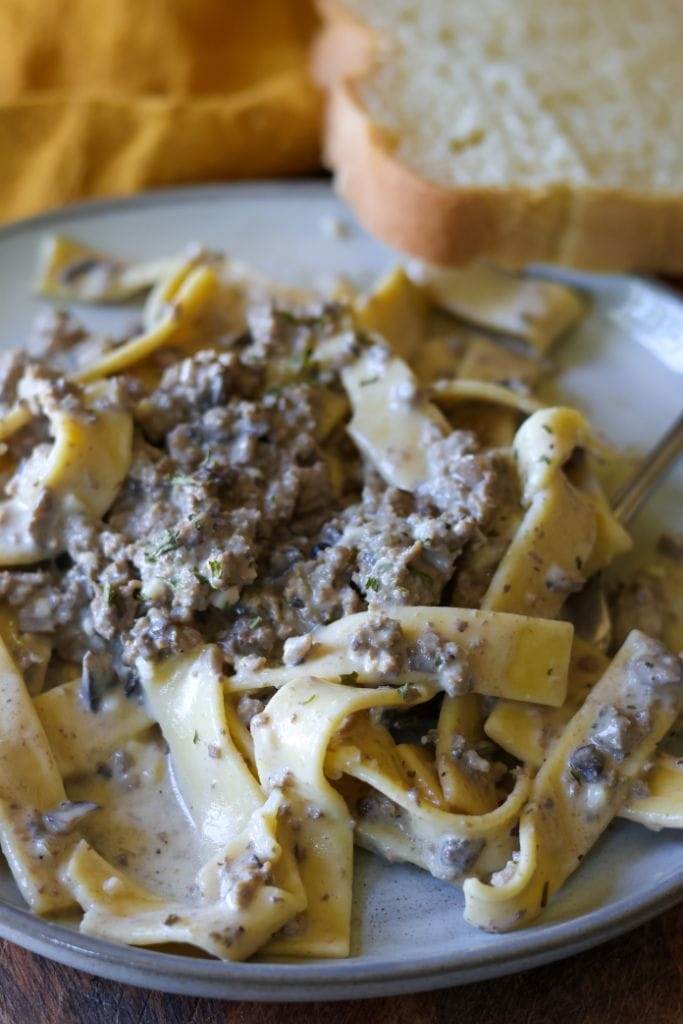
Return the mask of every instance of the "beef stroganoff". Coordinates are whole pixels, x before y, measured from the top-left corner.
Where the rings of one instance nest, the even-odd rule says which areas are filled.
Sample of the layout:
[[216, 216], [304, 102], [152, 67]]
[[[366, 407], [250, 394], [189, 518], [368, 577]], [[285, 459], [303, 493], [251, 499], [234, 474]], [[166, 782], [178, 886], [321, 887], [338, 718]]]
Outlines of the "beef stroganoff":
[[49, 305], [24, 346], [3, 354], [0, 384], [3, 497], [0, 501], [0, 841], [20, 891], [35, 913], [80, 913], [83, 932], [134, 946], [188, 944], [217, 957], [339, 957], [349, 953], [354, 843], [463, 887], [467, 921], [501, 932], [533, 922], [615, 816], [653, 828], [683, 827], [683, 763], [659, 748], [683, 709], [683, 665], [659, 636], [643, 631], [637, 614], [612, 657], [580, 640], [563, 614], [567, 598], [632, 545], [611, 512], [594, 467], [601, 446], [579, 411], [543, 405], [533, 394], [552, 344], [581, 315], [581, 296], [559, 285], [528, 279], [516, 299], [512, 277], [500, 284], [506, 304], [486, 311], [490, 287], [468, 291], [467, 322], [459, 318], [463, 286], [397, 269], [364, 296], [341, 284], [332, 298], [281, 287], [222, 255], [195, 248], [181, 257], [132, 265], [60, 236], [47, 241], [39, 281], [44, 297], [62, 302], [121, 302], [148, 291], [138, 327], [118, 339], [86, 331], [72, 314]]

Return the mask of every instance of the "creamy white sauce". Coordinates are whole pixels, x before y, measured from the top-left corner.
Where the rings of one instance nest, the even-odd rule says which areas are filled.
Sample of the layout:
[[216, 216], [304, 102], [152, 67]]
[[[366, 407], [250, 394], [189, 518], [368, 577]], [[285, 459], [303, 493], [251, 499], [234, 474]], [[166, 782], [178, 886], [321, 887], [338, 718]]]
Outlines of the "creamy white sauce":
[[107, 778], [98, 772], [68, 784], [68, 797], [73, 800], [91, 800], [102, 809], [91, 814], [82, 824], [82, 834], [102, 856], [137, 882], [156, 894], [176, 899], [191, 898], [195, 895], [195, 879], [198, 871], [211, 855], [185, 809], [174, 785], [167, 755], [156, 742], [141, 743], [134, 741], [121, 748], [135, 759], [126, 782], [115, 776]]

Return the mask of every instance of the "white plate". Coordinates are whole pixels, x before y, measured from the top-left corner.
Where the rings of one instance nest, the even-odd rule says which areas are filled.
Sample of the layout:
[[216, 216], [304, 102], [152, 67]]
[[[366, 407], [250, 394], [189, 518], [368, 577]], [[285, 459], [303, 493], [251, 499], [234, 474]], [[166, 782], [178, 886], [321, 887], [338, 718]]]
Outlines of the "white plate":
[[[565, 956], [601, 942], [640, 923], [683, 896], [683, 835], [670, 832], [654, 834], [632, 824], [617, 822], [591, 853], [579, 871], [530, 929], [502, 937], [478, 932], [462, 921], [462, 893], [409, 866], [388, 865], [362, 852], [357, 857], [352, 955], [348, 960], [231, 964], [117, 946], [84, 937], [66, 926], [32, 917], [24, 908], [6, 868], [0, 864], [0, 935], [35, 951], [81, 969], [125, 982], [175, 992], [235, 999], [290, 1000], [355, 998], [429, 989], [505, 974]], [[339, 274], [366, 283], [397, 259], [392, 253], [363, 234], [324, 182], [301, 182], [195, 188], [141, 196], [130, 200], [84, 204], [0, 230], [0, 346], [19, 343], [42, 303], [31, 295], [40, 240], [49, 231], [64, 231], [124, 257], [139, 258], [168, 255], [193, 240], [228, 251], [284, 281], [324, 283]], [[626, 448], [645, 450], [673, 419], [681, 404], [683, 357], [683, 305], [667, 290], [634, 278], [573, 275], [573, 279], [593, 295], [592, 310], [579, 329], [558, 351], [560, 395], [585, 410], [606, 437]], [[665, 526], [681, 529], [682, 472], [665, 485], [636, 527], [645, 542]], [[82, 310], [84, 321], [95, 326], [127, 323], [133, 312], [124, 308], [115, 312]], [[331, 237], [330, 218], [339, 218], [349, 233], [343, 238]]]

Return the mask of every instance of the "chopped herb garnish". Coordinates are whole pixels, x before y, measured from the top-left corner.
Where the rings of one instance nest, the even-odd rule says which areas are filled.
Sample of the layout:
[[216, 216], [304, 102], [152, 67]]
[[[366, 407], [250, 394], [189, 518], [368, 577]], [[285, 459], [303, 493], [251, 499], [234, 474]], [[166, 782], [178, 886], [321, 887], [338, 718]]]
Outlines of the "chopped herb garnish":
[[359, 381], [359, 386], [364, 387], [375, 383], [379, 381], [379, 376], [372, 376], [374, 377], [367, 378], [363, 380]]
[[281, 319], [286, 322], [303, 326], [313, 327], [322, 323], [324, 318], [317, 314], [306, 313], [302, 311], [294, 313], [289, 310], [280, 309], [276, 309], [272, 312], [274, 316]]
[[186, 474], [180, 473], [174, 473], [170, 479], [173, 486], [193, 486], [197, 484], [196, 479]]
[[194, 567], [191, 571], [193, 575], [198, 582], [205, 585], [210, 584], [206, 577], [202, 574]]
[[317, 361], [314, 357], [314, 349], [310, 345], [305, 351], [297, 374], [307, 380], [313, 379], [316, 375], [319, 369], [319, 365]]
[[209, 569], [212, 575], [216, 576], [220, 575], [221, 571], [221, 562], [217, 559], [209, 559], [208, 563]]
[[406, 683], [398, 687], [398, 691], [404, 701], [409, 699], [413, 692], [412, 684]]
[[311, 694], [309, 697], [302, 701], [302, 705], [306, 705], [309, 704], [316, 699], [317, 695], [318, 694]]
[[548, 456], [542, 455], [544, 456], [540, 456], [539, 461], [543, 462], [549, 465], [551, 464], [551, 460]]
[[544, 424], [543, 423], [543, 428], [548, 434], [552, 435], [553, 431], [548, 425]]
[[365, 590], [372, 590], [376, 592], [380, 590], [380, 583], [376, 577], [371, 576], [366, 579], [365, 584]]
[[358, 680], [358, 674], [356, 671], [352, 671], [352, 672], [340, 674], [339, 678], [341, 683], [345, 685], [355, 685]]
[[194, 745], [197, 745], [199, 741], [199, 734], [197, 730], [194, 731], [194, 732], [192, 741]]
[[262, 616], [255, 616], [249, 624], [250, 628], [255, 629], [262, 624]]
[[145, 557], [148, 561], [153, 562], [174, 550], [179, 546], [180, 539], [180, 535], [178, 531], [166, 530], [163, 538], [158, 547], [151, 552], [146, 553]]

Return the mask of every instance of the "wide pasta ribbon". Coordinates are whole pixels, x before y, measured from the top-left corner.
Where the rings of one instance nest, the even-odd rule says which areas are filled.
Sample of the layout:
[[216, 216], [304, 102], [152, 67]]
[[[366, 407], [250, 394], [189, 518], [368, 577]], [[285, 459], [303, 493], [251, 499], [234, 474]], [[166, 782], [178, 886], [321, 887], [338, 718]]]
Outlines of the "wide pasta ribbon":
[[57, 510], [63, 519], [74, 513], [83, 512], [96, 517], [102, 516], [111, 505], [130, 466], [133, 428], [131, 415], [107, 402], [107, 395], [98, 389], [90, 398], [87, 409], [81, 412], [50, 408], [46, 410], [53, 439], [52, 443], [35, 447], [10, 483], [11, 496], [0, 502], [2, 525], [0, 532], [0, 565], [24, 565], [60, 554], [50, 530], [44, 530], [45, 537], [38, 540], [30, 526], [37, 515], [46, 492], [50, 495], [51, 507], [46, 514], [54, 516]]
[[159, 724], [170, 749], [174, 772], [182, 797], [196, 826], [209, 848], [218, 850], [243, 830], [253, 813], [263, 804], [264, 795], [232, 739], [226, 718], [220, 656], [216, 647], [206, 646], [169, 659], [152, 662], [138, 661], [138, 668], [149, 712]]
[[44, 729], [19, 671], [0, 639], [0, 704], [2, 711], [0, 718], [0, 845], [23, 897], [32, 909], [39, 913], [64, 911], [73, 905], [73, 899], [60, 880], [58, 870], [60, 863], [75, 840], [71, 834], [55, 835], [45, 828], [43, 815], [57, 809], [66, 798], [63, 782]]
[[39, 293], [46, 297], [62, 301], [96, 303], [117, 303], [130, 299], [154, 286], [177, 270], [184, 261], [174, 258], [131, 263], [116, 259], [105, 253], [79, 241], [63, 235], [52, 235], [45, 239], [42, 251], [37, 286]]
[[615, 556], [631, 548], [631, 539], [611, 513], [603, 493], [586, 462], [586, 454], [594, 445], [590, 427], [580, 413], [566, 407], [539, 410], [527, 419], [517, 433], [513, 446], [523, 487], [524, 517], [484, 596], [481, 608], [553, 618], [558, 614], [569, 593], [581, 587], [588, 576], [607, 565]]
[[334, 733], [348, 716], [371, 707], [401, 706], [405, 703], [403, 695], [393, 688], [361, 689], [309, 676], [299, 676], [288, 681], [272, 698], [265, 711], [252, 721], [256, 765], [262, 785], [267, 791], [281, 785], [287, 797], [295, 830], [295, 851], [307, 899], [307, 911], [289, 928], [266, 947], [266, 952], [277, 955], [343, 957], [349, 954], [353, 865], [353, 822], [345, 801], [326, 779], [324, 772], [325, 758]]
[[439, 807], [429, 798], [414, 761], [406, 763], [402, 745], [396, 745], [387, 730], [370, 722], [366, 716], [355, 716], [337, 740], [326, 761], [326, 771], [333, 777], [347, 775], [371, 787], [370, 792], [361, 791], [351, 803], [356, 821], [356, 841], [392, 861], [400, 860], [412, 863], [447, 881], [460, 880], [492, 856], [494, 866], [499, 866], [502, 850], [503, 862], [510, 850], [510, 830], [518, 819], [529, 792], [530, 780], [523, 772], [517, 775], [514, 787], [505, 799], [501, 795], [489, 812], [482, 814], [455, 814]]
[[661, 644], [634, 630], [552, 747], [533, 784], [530, 800], [521, 817], [519, 855], [488, 884], [472, 878], [465, 883], [466, 920], [486, 930], [504, 931], [528, 924], [545, 906], [577, 866], [627, 800], [631, 784], [641, 775], [645, 766], [683, 708], [683, 666]]
[[[609, 665], [609, 659], [597, 648], [575, 636], [569, 670], [567, 700], [558, 708], [499, 699], [485, 721], [484, 728], [486, 735], [505, 751], [535, 770], [539, 769], [557, 739]], [[655, 830], [663, 828], [683, 828], [683, 758], [657, 751], [650, 768], [642, 775], [644, 786], [632, 788], [618, 815]]]
[[[476, 693], [560, 706], [564, 701], [573, 628], [569, 623], [475, 610], [438, 607], [402, 606], [383, 608], [383, 616], [399, 625], [406, 647], [414, 646], [425, 631], [432, 631], [442, 640], [462, 648], [471, 671], [471, 687]], [[367, 666], [352, 652], [353, 636], [373, 621], [371, 612], [360, 612], [314, 630], [307, 636], [308, 651], [296, 665], [252, 670], [248, 662], [241, 663], [227, 684], [230, 692], [283, 686], [286, 682], [311, 676], [327, 679], [351, 678], [360, 686], [374, 685], [380, 682], [392, 685], [415, 683], [431, 685], [435, 693], [439, 686], [438, 668], [411, 667], [407, 662], [389, 676]]]
[[282, 793], [276, 789], [265, 803], [254, 812], [242, 833], [224, 848], [198, 875], [199, 892], [197, 901], [173, 901], [157, 897], [112, 866], [83, 840], [75, 850], [66, 868], [65, 879], [85, 912], [80, 927], [84, 933], [121, 943], [144, 946], [171, 943], [188, 943], [222, 959], [241, 960], [248, 958], [275, 932], [306, 906], [306, 898], [295, 863], [290, 853], [286, 826], [281, 821]]
[[[89, 383], [121, 372], [143, 361], [160, 348], [173, 343], [185, 344], [195, 333], [202, 314], [210, 300], [215, 297], [219, 284], [217, 274], [213, 268], [199, 259], [172, 260], [148, 297], [143, 317], [143, 331], [119, 346], [104, 352], [71, 375], [70, 379], [81, 384]], [[28, 405], [20, 399], [0, 421], [0, 441], [5, 441], [30, 422], [32, 415]], [[49, 267], [41, 279], [48, 295], [54, 290]], [[62, 288], [71, 295], [75, 287], [78, 296], [77, 286], [73, 283]]]

